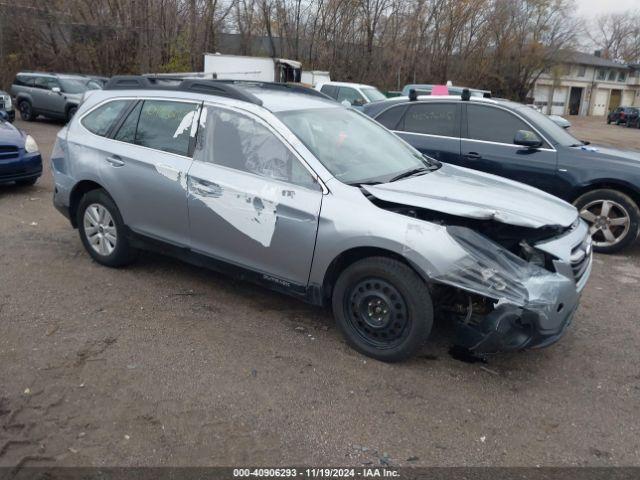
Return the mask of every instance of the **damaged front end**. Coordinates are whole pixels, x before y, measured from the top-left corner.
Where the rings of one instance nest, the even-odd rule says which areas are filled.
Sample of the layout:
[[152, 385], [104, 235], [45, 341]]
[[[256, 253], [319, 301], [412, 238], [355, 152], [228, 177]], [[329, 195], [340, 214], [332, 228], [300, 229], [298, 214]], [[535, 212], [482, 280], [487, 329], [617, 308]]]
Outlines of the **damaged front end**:
[[[584, 252], [585, 269], [578, 280], [563, 267], [564, 263], [541, 250], [534, 249], [543, 258], [547, 257], [555, 272], [516, 255], [502, 246], [466, 227], [450, 226], [446, 230], [468, 255], [447, 270], [433, 276], [436, 283], [433, 290], [440, 315], [456, 320], [456, 344], [478, 354], [545, 347], [560, 338], [571, 321], [579, 302], [580, 286], [585, 284], [591, 265], [591, 249], [588, 234], [579, 246]], [[570, 231], [566, 236], [573, 236]]]
[[[560, 338], [570, 323], [579, 303], [580, 293], [588, 278], [591, 267], [591, 241], [586, 223], [577, 218], [570, 226], [546, 225], [535, 228], [508, 224], [491, 219], [467, 218], [419, 207], [395, 204], [369, 195], [369, 200], [380, 208], [442, 226], [453, 244], [441, 246], [439, 259], [426, 273], [431, 281], [431, 289], [437, 316], [454, 321], [456, 326], [456, 345], [479, 355], [549, 346]], [[417, 222], [407, 230], [413, 233], [406, 240], [407, 248], [417, 251], [424, 240]]]

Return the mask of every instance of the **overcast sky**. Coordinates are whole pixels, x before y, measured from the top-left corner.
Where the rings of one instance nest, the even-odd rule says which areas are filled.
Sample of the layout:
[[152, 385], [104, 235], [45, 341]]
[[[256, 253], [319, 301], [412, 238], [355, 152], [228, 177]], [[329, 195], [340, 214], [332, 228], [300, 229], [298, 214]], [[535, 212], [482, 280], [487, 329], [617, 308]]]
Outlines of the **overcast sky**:
[[578, 12], [581, 16], [590, 17], [604, 13], [617, 12], [633, 9], [640, 9], [640, 0], [574, 0], [578, 7]]

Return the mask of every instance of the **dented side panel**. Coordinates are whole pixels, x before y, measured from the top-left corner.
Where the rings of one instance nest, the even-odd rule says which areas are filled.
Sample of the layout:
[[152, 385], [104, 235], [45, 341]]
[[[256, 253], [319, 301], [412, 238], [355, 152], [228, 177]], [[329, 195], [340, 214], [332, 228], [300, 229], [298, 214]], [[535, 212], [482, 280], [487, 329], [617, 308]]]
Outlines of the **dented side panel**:
[[212, 164], [195, 161], [189, 173], [189, 217], [191, 228], [191, 244], [194, 251], [228, 261], [237, 265], [267, 274], [271, 280], [306, 286], [314, 250], [319, 215], [323, 193], [274, 180], [268, 180], [255, 175]]
[[315, 245], [318, 222], [323, 194], [319, 184], [285, 141], [260, 119], [242, 111], [206, 104], [200, 117], [199, 133], [194, 152], [194, 162], [188, 174], [187, 184], [191, 247], [196, 252], [222, 259], [251, 270], [264, 273], [264, 279], [282, 286], [307, 285]]

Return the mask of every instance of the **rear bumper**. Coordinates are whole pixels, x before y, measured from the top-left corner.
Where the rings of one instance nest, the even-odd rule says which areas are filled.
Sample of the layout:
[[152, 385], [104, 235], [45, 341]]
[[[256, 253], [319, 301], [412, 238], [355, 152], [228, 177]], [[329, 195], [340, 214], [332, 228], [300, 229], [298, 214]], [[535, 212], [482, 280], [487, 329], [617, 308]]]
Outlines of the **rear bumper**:
[[64, 216], [69, 220], [71, 221], [71, 217], [69, 207], [65, 206], [66, 205], [59, 204], [54, 201], [53, 204], [56, 209], [57, 210]]
[[14, 159], [0, 159], [0, 183], [6, 183], [23, 180], [28, 180], [40, 177], [42, 174], [42, 161], [41, 156], [38, 152], [37, 154], [26, 154]]

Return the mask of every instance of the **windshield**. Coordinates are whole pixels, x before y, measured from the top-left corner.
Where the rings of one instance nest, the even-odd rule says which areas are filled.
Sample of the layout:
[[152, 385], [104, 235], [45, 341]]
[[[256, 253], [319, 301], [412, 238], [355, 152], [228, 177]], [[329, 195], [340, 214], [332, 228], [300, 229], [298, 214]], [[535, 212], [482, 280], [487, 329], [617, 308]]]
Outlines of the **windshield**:
[[75, 94], [84, 93], [88, 89], [87, 85], [87, 81], [84, 79], [60, 78], [60, 82], [61, 86], [63, 92], [71, 94]]
[[380, 101], [386, 99], [386, 96], [379, 91], [378, 89], [370, 87], [366, 87], [368, 88], [362, 88], [361, 91], [370, 102]]
[[276, 114], [287, 126], [337, 179], [347, 184], [384, 183], [403, 173], [434, 166], [437, 162], [430, 163], [416, 150], [406, 144], [379, 124], [353, 109], [337, 108], [287, 111]]
[[541, 128], [550, 136], [553, 143], [557, 145], [568, 147], [585, 145], [584, 143], [574, 137], [565, 129], [558, 125], [546, 115], [545, 115], [530, 107], [524, 106], [517, 109], [520, 114], [521, 114], [534, 125]]

